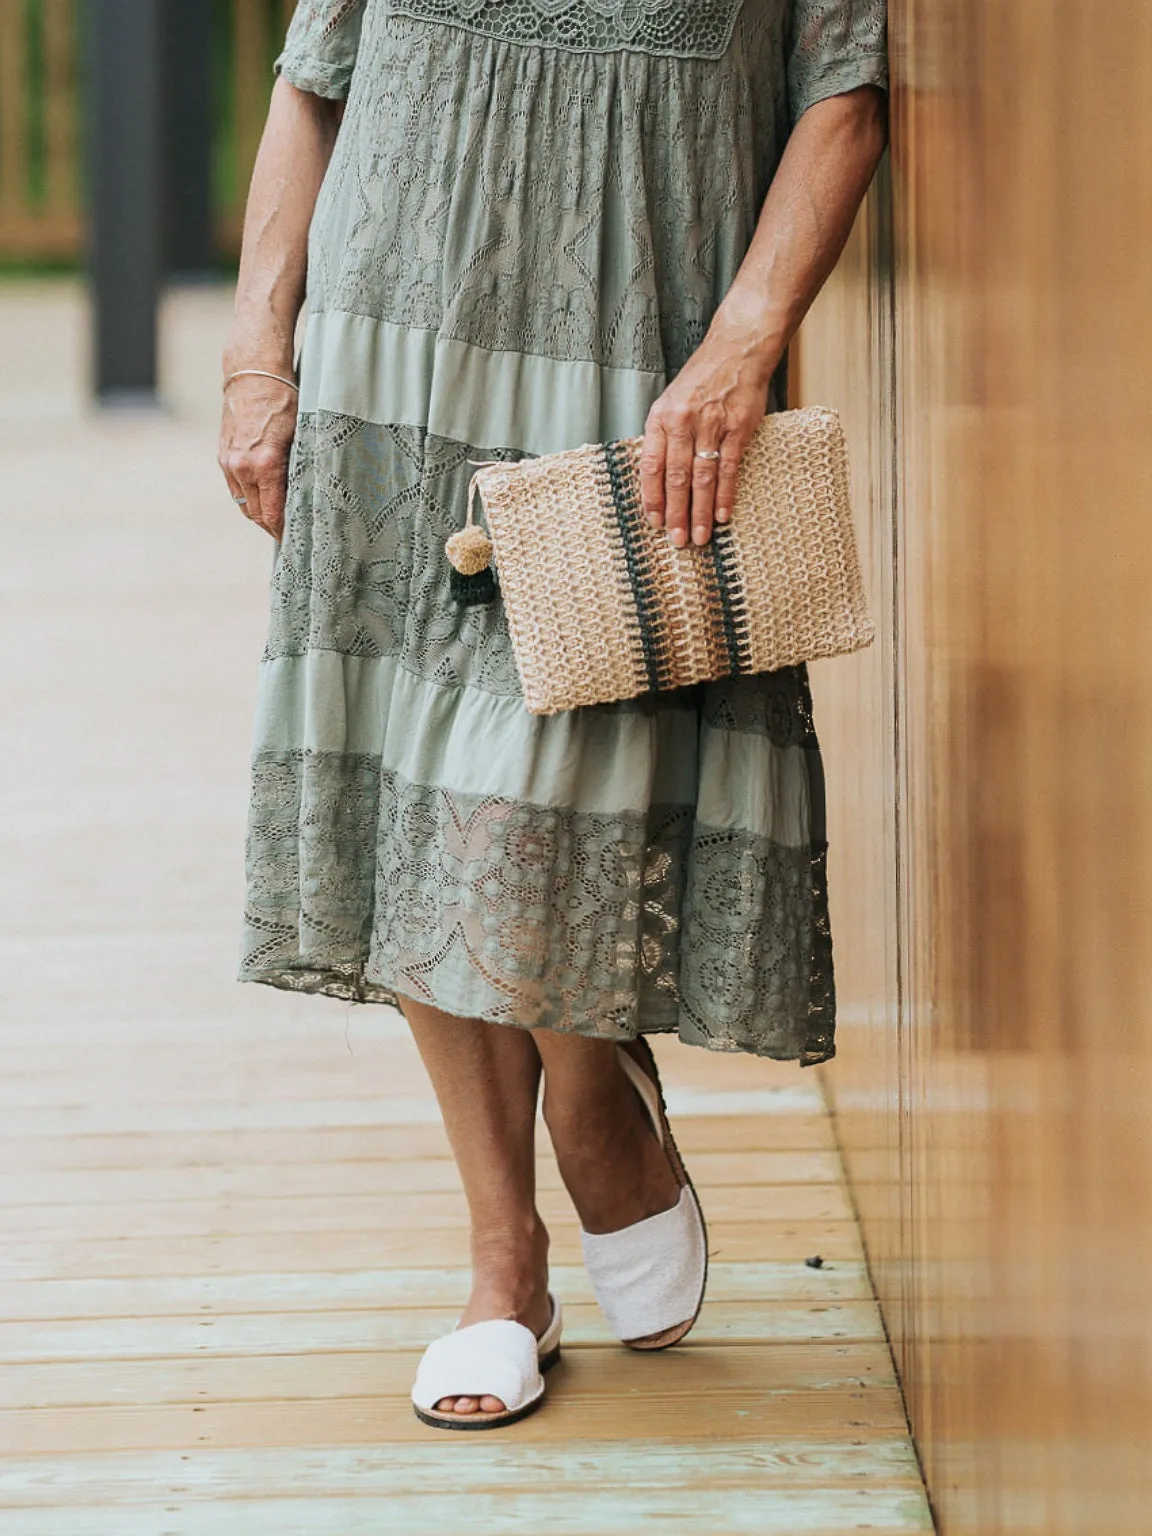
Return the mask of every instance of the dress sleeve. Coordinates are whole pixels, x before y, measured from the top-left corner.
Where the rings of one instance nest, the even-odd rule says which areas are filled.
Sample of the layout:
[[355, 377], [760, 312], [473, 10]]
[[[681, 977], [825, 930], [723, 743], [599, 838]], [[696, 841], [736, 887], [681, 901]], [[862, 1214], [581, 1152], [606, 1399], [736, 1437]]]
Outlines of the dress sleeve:
[[790, 113], [793, 122], [818, 101], [870, 84], [887, 90], [887, 0], [792, 0], [789, 37], [788, 72], [788, 93]]
[[366, 0], [299, 0], [289, 28], [284, 49], [275, 64], [276, 71], [301, 91], [337, 100], [347, 97], [358, 50]]

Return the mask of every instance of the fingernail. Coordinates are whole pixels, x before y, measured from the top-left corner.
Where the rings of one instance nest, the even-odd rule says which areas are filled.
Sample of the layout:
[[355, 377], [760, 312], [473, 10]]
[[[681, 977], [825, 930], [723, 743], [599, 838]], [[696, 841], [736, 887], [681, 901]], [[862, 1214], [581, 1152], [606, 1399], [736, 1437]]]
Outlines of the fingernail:
[[655, 512], [648, 513], [648, 521], [651, 526], [655, 528], [660, 528], [662, 524], [662, 519], [660, 514]]
[[693, 541], [695, 545], [701, 546], [707, 543], [709, 538], [709, 531], [705, 526], [699, 525], [693, 529]]
[[683, 548], [688, 542], [688, 536], [686, 530], [680, 526], [670, 531], [669, 537], [676, 548]]
[[715, 515], [716, 521], [723, 523], [728, 522], [730, 517], [730, 511], [726, 508], [719, 508]]

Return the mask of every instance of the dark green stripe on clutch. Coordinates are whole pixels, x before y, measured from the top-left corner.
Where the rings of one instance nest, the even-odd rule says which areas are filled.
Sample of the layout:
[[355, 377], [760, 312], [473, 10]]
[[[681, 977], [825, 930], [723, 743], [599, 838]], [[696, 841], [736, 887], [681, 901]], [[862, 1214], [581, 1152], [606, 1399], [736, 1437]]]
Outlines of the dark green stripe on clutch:
[[747, 625], [739, 623], [738, 613], [741, 606], [742, 584], [730, 525], [715, 527], [709, 547], [718, 588], [724, 639], [729, 671], [733, 674], [750, 674], [753, 668]]
[[603, 449], [612, 495], [613, 511], [622, 538], [627, 572], [637, 619], [642, 658], [650, 690], [655, 691], [666, 685], [656, 624], [658, 608], [650, 563], [647, 556], [642, 506], [632, 462], [625, 445], [609, 442]]

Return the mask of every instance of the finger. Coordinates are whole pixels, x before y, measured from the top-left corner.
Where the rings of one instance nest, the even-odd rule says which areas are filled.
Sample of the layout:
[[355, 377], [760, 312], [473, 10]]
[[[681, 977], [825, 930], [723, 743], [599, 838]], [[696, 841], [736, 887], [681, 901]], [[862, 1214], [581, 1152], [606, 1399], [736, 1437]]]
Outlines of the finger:
[[712, 534], [719, 459], [700, 456], [718, 452], [713, 442], [701, 437], [696, 443], [693, 460], [691, 513], [692, 535], [693, 543], [698, 546], [706, 545]]
[[264, 519], [260, 479], [248, 453], [234, 452], [226, 457], [223, 465], [233, 498], [242, 514], [257, 525], [263, 527]]
[[693, 471], [694, 438], [686, 429], [667, 437], [665, 476], [665, 526], [672, 543], [678, 548], [686, 546], [689, 541], [689, 521]]
[[661, 427], [654, 425], [646, 430], [640, 457], [641, 490], [643, 507], [650, 523], [657, 528], [662, 527], [665, 507], [664, 494], [664, 483], [666, 452], [666, 439]]
[[731, 518], [743, 449], [740, 441], [730, 434], [720, 445], [721, 457], [718, 470], [715, 504], [715, 521], [722, 525], [730, 522]]
[[243, 511], [242, 500], [246, 500], [246, 496], [241, 487], [239, 479], [232, 467], [232, 456], [222, 451], [218, 461], [228, 492], [232, 499]]
[[255, 481], [242, 483], [242, 493], [245, 497], [245, 504], [239, 504], [240, 511], [260, 528], [265, 526], [261, 503], [260, 487]]
[[254, 483], [245, 486], [243, 482], [233, 474], [225, 470], [225, 477], [231, 497], [238, 511], [249, 520], [259, 522], [259, 492]]
[[262, 475], [258, 482], [257, 490], [261, 514], [260, 521], [268, 533], [278, 542], [282, 539], [284, 524], [287, 489], [287, 475], [286, 469], [282, 472]]

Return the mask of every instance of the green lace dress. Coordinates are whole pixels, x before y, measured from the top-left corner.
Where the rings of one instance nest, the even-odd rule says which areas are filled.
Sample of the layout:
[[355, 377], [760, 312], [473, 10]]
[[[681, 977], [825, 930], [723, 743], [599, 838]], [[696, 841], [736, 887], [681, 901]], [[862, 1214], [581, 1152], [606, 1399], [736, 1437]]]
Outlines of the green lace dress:
[[885, 0], [301, 0], [278, 68], [296, 87], [348, 103], [313, 225], [299, 423], [284, 540], [274, 564], [270, 634], [262, 668], [249, 839], [243, 979], [377, 1003], [405, 994], [461, 1016], [617, 1039], [669, 1030], [691, 1044], [813, 1063], [833, 1054], [834, 1000], [826, 895], [822, 769], [803, 668], [546, 718], [529, 716], [521, 700], [502, 606], [459, 607], [451, 599], [444, 541], [463, 521], [470, 460], [529, 455], [640, 432], [649, 406], [699, 343], [743, 256], [792, 122], [819, 99], [885, 79]]

